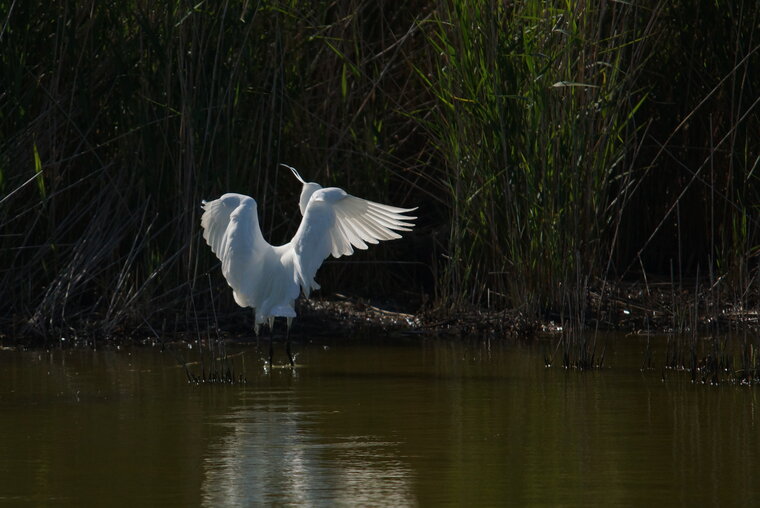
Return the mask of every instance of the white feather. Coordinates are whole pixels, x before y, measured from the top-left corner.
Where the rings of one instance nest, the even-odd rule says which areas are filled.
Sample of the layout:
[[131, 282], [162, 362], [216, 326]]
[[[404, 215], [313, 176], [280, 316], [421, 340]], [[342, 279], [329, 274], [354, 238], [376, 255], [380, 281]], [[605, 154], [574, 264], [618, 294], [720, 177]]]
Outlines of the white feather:
[[255, 308], [256, 314], [255, 323], [259, 324], [278, 316], [295, 317], [294, 303], [301, 291], [308, 297], [311, 291], [320, 288], [314, 279], [323, 261], [330, 255], [337, 257], [351, 255], [354, 248], [367, 249], [369, 244], [376, 244], [380, 241], [401, 238], [397, 231], [411, 231], [415, 217], [404, 215], [417, 208], [405, 209], [382, 204], [355, 197], [336, 187], [324, 188], [317, 184], [305, 182], [294, 168], [288, 166], [303, 185], [299, 205], [303, 218], [296, 233], [291, 241], [281, 246], [273, 246], [264, 240], [258, 221], [256, 200], [245, 195], [229, 193], [216, 200], [202, 203], [204, 212], [201, 218], [203, 237], [222, 263], [222, 273], [232, 289], [235, 300], [240, 306]]

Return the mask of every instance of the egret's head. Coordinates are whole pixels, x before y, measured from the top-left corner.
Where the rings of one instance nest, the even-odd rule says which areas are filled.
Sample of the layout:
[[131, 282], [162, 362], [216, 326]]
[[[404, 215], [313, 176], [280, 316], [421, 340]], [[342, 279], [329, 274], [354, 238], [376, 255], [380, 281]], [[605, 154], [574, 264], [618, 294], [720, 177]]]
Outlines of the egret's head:
[[295, 168], [282, 163], [279, 165], [289, 168], [297, 179], [303, 184], [302, 191], [300, 196], [299, 205], [300, 210], [303, 215], [313, 193], [322, 188], [322, 186], [313, 182], [306, 182], [301, 176]]

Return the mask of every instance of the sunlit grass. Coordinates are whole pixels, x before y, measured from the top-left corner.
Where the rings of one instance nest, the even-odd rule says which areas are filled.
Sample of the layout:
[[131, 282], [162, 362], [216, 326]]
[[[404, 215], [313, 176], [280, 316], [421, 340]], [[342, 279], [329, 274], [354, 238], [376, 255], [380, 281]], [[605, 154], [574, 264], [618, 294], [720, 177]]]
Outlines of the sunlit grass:
[[626, 193], [631, 177], [627, 155], [637, 142], [637, 129], [630, 123], [644, 95], [634, 82], [643, 62], [622, 61], [630, 59], [631, 45], [642, 36], [633, 29], [634, 16], [622, 7], [610, 17], [602, 11], [561, 4], [549, 9], [544, 2], [521, 2], [510, 7], [494, 2], [462, 2], [439, 12], [435, 20], [426, 24], [429, 46], [440, 58], [432, 57], [429, 70], [435, 79], [427, 78], [424, 68], [417, 71], [438, 101], [434, 116], [425, 118], [446, 171], [445, 190], [452, 196], [450, 262], [443, 280], [448, 298], [480, 303], [489, 289], [505, 296], [507, 305], [522, 307], [533, 313], [549, 308], [559, 308], [579, 296], [573, 292], [582, 289], [590, 276], [603, 274], [621, 211], [627, 204]]

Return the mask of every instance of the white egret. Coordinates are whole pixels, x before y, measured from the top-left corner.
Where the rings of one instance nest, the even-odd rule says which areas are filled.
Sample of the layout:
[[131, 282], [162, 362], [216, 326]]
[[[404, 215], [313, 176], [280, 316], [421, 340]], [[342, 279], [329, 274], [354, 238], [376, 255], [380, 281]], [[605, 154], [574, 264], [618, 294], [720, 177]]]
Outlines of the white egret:
[[[257, 203], [252, 197], [230, 192], [215, 200], [201, 202], [204, 212], [201, 218], [204, 238], [222, 264], [222, 272], [238, 305], [253, 308], [255, 315], [255, 332], [257, 336], [261, 323], [268, 323], [271, 335], [275, 317], [285, 317], [287, 321], [287, 353], [292, 366], [294, 362], [290, 349], [289, 330], [295, 314], [294, 303], [302, 291], [308, 299], [311, 291], [320, 288], [314, 278], [323, 261], [330, 255], [337, 257], [352, 255], [354, 248], [367, 249], [367, 244], [376, 244], [380, 241], [402, 238], [396, 231], [411, 231], [415, 217], [403, 215], [417, 208], [405, 209], [377, 203], [355, 197], [336, 187], [323, 188], [319, 184], [305, 181], [295, 168], [282, 164], [289, 169], [303, 185], [299, 205], [303, 217], [297, 231], [291, 241], [281, 246], [272, 246], [264, 238], [260, 229], [257, 213]], [[272, 345], [270, 336], [269, 364], [272, 362]]]

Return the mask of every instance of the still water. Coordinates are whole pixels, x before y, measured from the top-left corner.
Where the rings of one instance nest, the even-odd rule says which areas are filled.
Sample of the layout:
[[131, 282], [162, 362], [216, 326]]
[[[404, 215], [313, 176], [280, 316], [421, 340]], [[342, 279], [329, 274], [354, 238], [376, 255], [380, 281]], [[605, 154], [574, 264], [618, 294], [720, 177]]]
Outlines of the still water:
[[[221, 506], [292, 505], [316, 506], [545, 505], [758, 505], [760, 501], [760, 426], [759, 387], [693, 385], [686, 376], [639, 370], [645, 343], [639, 338], [614, 336], [607, 339], [606, 369], [585, 373], [544, 366], [544, 353], [553, 346], [551, 340], [504, 343], [434, 339], [359, 339], [295, 344], [297, 368], [264, 369], [262, 352], [253, 347], [238, 349], [234, 367], [248, 379], [245, 385], [190, 385], [174, 355], [151, 348], [103, 350], [0, 351], [0, 504]], [[195, 351], [180, 351], [181, 357], [193, 361]], [[664, 342], [653, 357], [665, 358]], [[284, 360], [284, 351], [276, 349], [276, 359]]]

